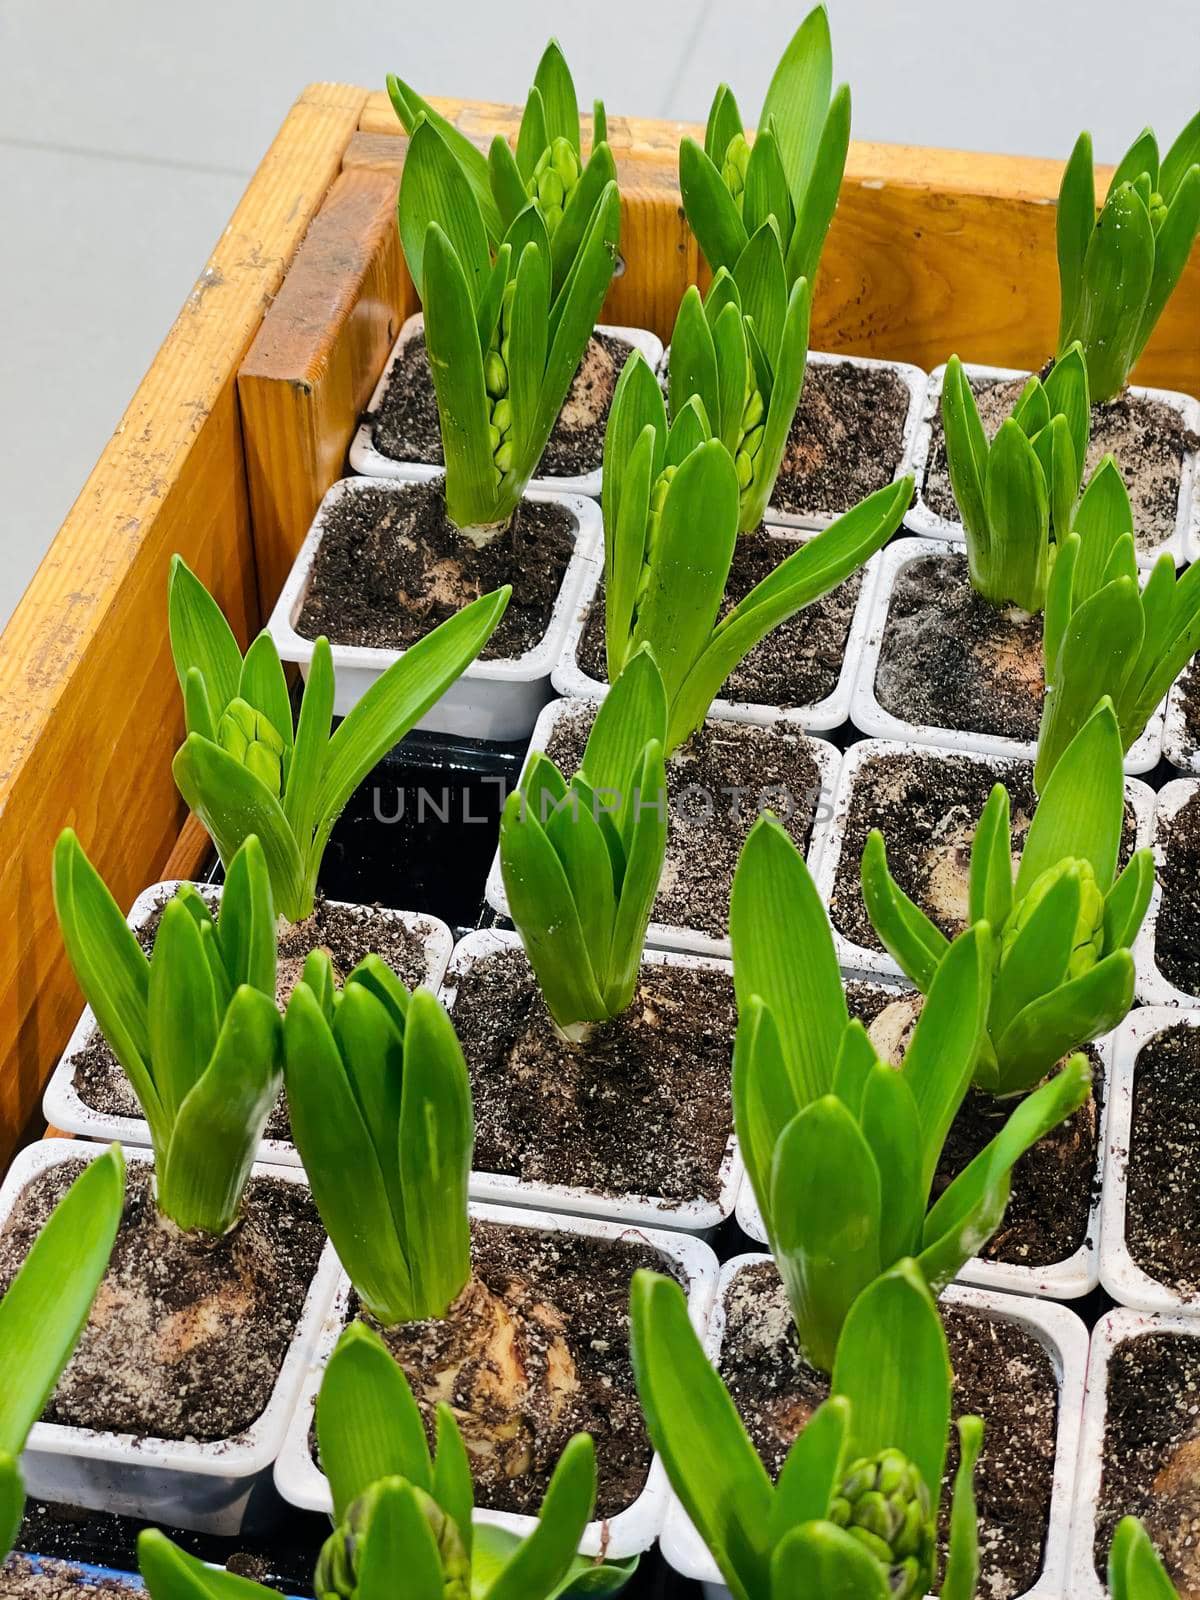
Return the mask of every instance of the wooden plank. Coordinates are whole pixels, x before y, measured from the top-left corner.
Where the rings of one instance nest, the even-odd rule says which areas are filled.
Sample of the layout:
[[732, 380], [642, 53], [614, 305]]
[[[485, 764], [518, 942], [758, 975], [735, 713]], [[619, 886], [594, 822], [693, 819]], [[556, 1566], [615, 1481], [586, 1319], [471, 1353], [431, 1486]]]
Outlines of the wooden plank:
[[119, 902], [127, 905], [163, 868], [186, 814], [171, 779], [170, 762], [183, 730], [165, 626], [165, 583], [170, 555], [179, 550], [214, 589], [243, 640], [259, 622], [236, 380], [237, 369], [317, 206], [334, 180], [366, 99], [364, 90], [317, 84], [305, 91], [288, 115], [147, 374], [0, 640], [0, 897], [6, 927], [0, 950], [0, 1168], [23, 1130], [80, 1008], [79, 994], [62, 952], [49, 891], [53, 840], [66, 823], [76, 828]]

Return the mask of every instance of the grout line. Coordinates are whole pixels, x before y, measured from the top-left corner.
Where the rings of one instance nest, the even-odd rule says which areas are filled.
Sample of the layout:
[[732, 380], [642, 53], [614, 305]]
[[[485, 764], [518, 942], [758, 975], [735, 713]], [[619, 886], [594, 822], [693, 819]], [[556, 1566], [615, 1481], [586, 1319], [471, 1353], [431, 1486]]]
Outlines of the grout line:
[[59, 154], [117, 163], [129, 163], [152, 166], [206, 175], [235, 177], [246, 179], [253, 175], [253, 166], [239, 167], [203, 163], [160, 156], [91, 148], [75, 145], [0, 135], [0, 147], [40, 153]]
[[703, 4], [698, 7], [686, 41], [678, 52], [675, 68], [665, 88], [656, 114], [665, 118], [673, 115], [670, 109], [688, 66], [697, 49], [701, 35], [713, 9], [713, 0], [703, 0]]

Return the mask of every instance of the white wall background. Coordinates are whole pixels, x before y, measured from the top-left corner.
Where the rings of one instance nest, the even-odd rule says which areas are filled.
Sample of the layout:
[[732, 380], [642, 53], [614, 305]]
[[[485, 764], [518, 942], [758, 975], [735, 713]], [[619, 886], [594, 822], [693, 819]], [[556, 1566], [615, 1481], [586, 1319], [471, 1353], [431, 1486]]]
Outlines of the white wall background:
[[[301, 85], [321, 77], [378, 85], [394, 69], [428, 93], [513, 101], [521, 100], [545, 37], [548, 6], [517, 0], [202, 0], [0, 0], [0, 490], [0, 624], [13, 607], [184, 297], [253, 168]], [[854, 87], [854, 132], [860, 138], [1065, 157], [1080, 127], [1091, 127], [1100, 160], [1114, 160], [1146, 121], [1169, 141], [1200, 103], [1196, 0], [1010, 0], [1004, 5], [974, 0], [830, 0], [837, 76]], [[611, 110], [702, 120], [717, 81], [732, 82], [747, 120], [753, 121], [774, 61], [808, 5], [752, 0], [565, 0], [553, 18], [584, 101], [602, 93]]]

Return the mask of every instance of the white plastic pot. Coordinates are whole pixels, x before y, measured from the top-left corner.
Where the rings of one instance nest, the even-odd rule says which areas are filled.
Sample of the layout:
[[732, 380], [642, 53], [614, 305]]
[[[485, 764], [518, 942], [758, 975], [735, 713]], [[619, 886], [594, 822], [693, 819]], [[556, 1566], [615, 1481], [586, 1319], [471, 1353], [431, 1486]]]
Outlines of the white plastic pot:
[[[617, 1223], [472, 1203], [471, 1218], [509, 1227], [572, 1235], [606, 1241], [626, 1240], [653, 1248], [682, 1276], [692, 1325], [700, 1337], [705, 1335], [719, 1273], [716, 1257], [705, 1243], [681, 1234], [622, 1227]], [[304, 1510], [329, 1514], [333, 1506], [327, 1480], [313, 1460], [309, 1436], [324, 1367], [348, 1319], [350, 1283], [343, 1275], [330, 1307], [288, 1427], [286, 1439], [274, 1470], [278, 1491], [289, 1504]], [[592, 1556], [602, 1553], [612, 1560], [624, 1559], [648, 1550], [659, 1533], [669, 1494], [665, 1471], [655, 1456], [644, 1489], [632, 1505], [608, 1521], [593, 1521], [587, 1525], [580, 1547], [581, 1554]], [[477, 1508], [474, 1521], [503, 1528], [523, 1537], [531, 1532], [537, 1520], [531, 1516]]]
[[[654, 948], [728, 960], [732, 953], [728, 937], [715, 938], [696, 930], [651, 922], [647, 930], [647, 944]], [[821, 816], [833, 793], [841, 758], [840, 751], [824, 740], [804, 737], [805, 747], [818, 767], [821, 785], [807, 860], [814, 871], [819, 840], [822, 834]], [[540, 714], [531, 739], [525, 767], [533, 753], [545, 751], [559, 717], [586, 702], [562, 699], [550, 703]], [[497, 850], [489, 874], [485, 891], [487, 902], [496, 913], [508, 919], [510, 914]], [[742, 715], [732, 706], [721, 716], [714, 715], [707, 720], [770, 726]], [[719, 805], [722, 796], [714, 799]]]
[[[43, 1095], [43, 1113], [50, 1127], [85, 1138], [149, 1148], [151, 1141], [148, 1123], [140, 1116], [113, 1116], [96, 1111], [82, 1100], [74, 1084], [77, 1059], [96, 1033], [95, 1015], [89, 1006], [82, 1013]], [[381, 909], [379, 916], [400, 923], [422, 937], [425, 950], [426, 974], [424, 985], [437, 991], [454, 945], [450, 929], [435, 917]], [[156, 884], [138, 896], [126, 921], [136, 931], [182, 886], [179, 879]], [[293, 1144], [277, 1139], [262, 1139], [258, 1149], [258, 1161], [295, 1167], [301, 1164]], [[219, 899], [220, 890], [210, 884], [193, 884], [214, 905]]]
[[[469, 1182], [472, 1200], [604, 1219], [628, 1227], [661, 1227], [707, 1236], [733, 1213], [745, 1169], [732, 1131], [720, 1167], [720, 1192], [715, 1202], [698, 1198], [683, 1203], [652, 1196], [607, 1194], [582, 1187], [535, 1183], [509, 1175], [473, 1171]], [[454, 949], [441, 992], [442, 1002], [453, 1015], [460, 982], [474, 964], [500, 951], [523, 948], [518, 933], [503, 930], [482, 930], [469, 933]], [[733, 973], [730, 962], [647, 949], [643, 958], [647, 964]]]
[[[1099, 1119], [1092, 1195], [1084, 1241], [1071, 1256], [1050, 1265], [1034, 1267], [973, 1257], [962, 1268], [955, 1282], [1034, 1298], [1064, 1301], [1080, 1298], [1095, 1289], [1100, 1281], [1100, 1197], [1105, 1168], [1105, 1156], [1109, 1144], [1108, 1111], [1111, 1096], [1112, 1034], [1095, 1043], [1105, 1074], [1105, 1096]], [[749, 1239], [765, 1246], [769, 1243], [753, 1186], [746, 1176], [739, 1191], [735, 1213], [738, 1224]], [[877, 983], [893, 989], [898, 996], [907, 992], [906, 986], [860, 971], [842, 973], [845, 982], [862, 981]]]
[[[356, 431], [349, 453], [350, 466], [355, 472], [377, 478], [398, 478], [423, 481], [442, 475], [443, 467], [415, 461], [399, 461], [382, 453], [374, 444], [372, 423], [364, 421]], [[596, 497], [600, 496], [602, 471], [598, 467], [584, 474], [536, 477], [531, 480], [530, 489]], [[663, 356], [663, 346], [657, 336], [647, 330], [620, 326], [598, 325], [595, 332], [621, 340], [642, 353], [654, 371]], [[417, 312], [405, 321], [370, 401], [369, 411], [374, 414], [380, 409], [393, 367], [411, 338], [423, 332], [423, 313]]]
[[1156, 871], [1156, 880], [1149, 908], [1134, 945], [1137, 974], [1136, 998], [1144, 1006], [1200, 1008], [1200, 999], [1177, 988], [1159, 969], [1156, 952], [1157, 925], [1163, 892], [1160, 874], [1166, 862], [1167, 844], [1174, 819], [1183, 806], [1200, 791], [1200, 783], [1193, 779], [1178, 779], [1165, 784], [1157, 793], [1152, 842]]
[[[1097, 1516], [1102, 1483], [1109, 1364], [1118, 1345], [1144, 1334], [1176, 1333], [1194, 1337], [1200, 1334], [1200, 1325], [1195, 1320], [1173, 1315], [1151, 1315], [1121, 1306], [1106, 1313], [1093, 1327], [1089, 1354], [1072, 1517], [1068, 1585], [1062, 1592], [1073, 1600], [1107, 1600], [1109, 1592], [1096, 1573], [1094, 1558]], [[1153, 1406], [1154, 1396], [1147, 1396], [1147, 1404]]]
[[[1163, 735], [1163, 754], [1166, 760], [1179, 771], [1186, 774], [1200, 775], [1200, 749], [1187, 728], [1183, 707], [1183, 686], [1191, 672], [1198, 670], [1193, 663], [1187, 667], [1173, 685], [1166, 699]], [[1196, 513], [1200, 516], [1200, 495], [1196, 495]], [[1190, 559], [1200, 559], [1199, 550]]]
[[[924, 414], [916, 436], [912, 466], [916, 477], [917, 499], [905, 517], [906, 526], [916, 534], [963, 543], [962, 523], [939, 516], [925, 501], [925, 485], [932, 443], [934, 418], [940, 410], [945, 368], [942, 364], [931, 372], [924, 402]], [[1138, 553], [1139, 566], [1150, 567], [1165, 550], [1173, 556], [1177, 568], [1193, 558], [1191, 544], [1200, 537], [1193, 520], [1193, 502], [1197, 457], [1196, 452], [1184, 453], [1181, 470], [1176, 523], [1172, 536], [1148, 551]], [[1134, 397], [1160, 402], [1179, 413], [1190, 432], [1200, 432], [1200, 401], [1185, 393], [1130, 385], [1128, 392]], [[969, 379], [1002, 380], [1030, 377], [1028, 371], [964, 363], [964, 371]]]
[[[783, 720], [815, 732], [840, 727], [849, 717], [858, 659], [863, 648], [873, 606], [880, 556], [875, 556], [862, 568], [862, 584], [848, 634], [842, 665], [835, 689], [817, 703], [786, 708], [717, 698], [712, 703], [709, 714], [764, 725]], [[603, 572], [603, 546], [598, 559], [591, 566], [581, 594], [578, 610], [569, 628], [560, 660], [552, 675], [553, 687], [563, 696], [599, 701], [608, 694], [609, 685], [588, 675], [578, 664], [578, 649]], [[798, 545], [815, 536], [782, 527], [768, 527], [767, 531], [780, 541]]]
[[[1078, 1317], [1064, 1306], [1044, 1301], [1035, 1301], [954, 1284], [943, 1292], [941, 1301], [1019, 1325], [1042, 1345], [1050, 1359], [1058, 1382], [1058, 1429], [1049, 1525], [1042, 1574], [1020, 1600], [1061, 1600], [1068, 1559], [1070, 1519], [1088, 1344], [1087, 1328]], [[716, 1565], [677, 1498], [671, 1493], [660, 1546], [667, 1563], [680, 1575], [703, 1583], [706, 1600], [732, 1600]], [[718, 1364], [725, 1328], [725, 1292], [741, 1268], [772, 1259], [765, 1254], [744, 1254], [722, 1264], [705, 1350], [714, 1364]]]
[[[551, 696], [550, 673], [560, 657], [570, 620], [574, 616], [587, 569], [601, 538], [601, 521], [598, 503], [584, 496], [529, 491], [525, 499], [561, 507], [573, 519], [575, 550], [569, 562], [544, 636], [532, 649], [515, 659], [475, 660], [417, 724], [420, 729], [458, 736], [505, 741], [517, 740], [529, 734], [540, 709]], [[408, 468], [385, 479], [360, 477], [341, 479], [327, 491], [282, 590], [267, 627], [283, 661], [297, 664], [306, 679], [315, 642], [295, 631], [309, 589], [313, 567], [330, 509], [345, 495], [383, 490], [403, 495], [408, 487], [431, 476], [425, 469]], [[403, 651], [345, 645], [330, 641], [336, 678], [335, 715], [345, 716]]]
[[[21, 1462], [27, 1492], [34, 1497], [218, 1535], [234, 1535], [274, 1518], [280, 1509], [271, 1489], [271, 1468], [280, 1451], [302, 1381], [311, 1362], [338, 1278], [339, 1266], [331, 1246], [326, 1243], [268, 1405], [252, 1426], [232, 1439], [204, 1443], [168, 1440], [39, 1422], [33, 1426]], [[30, 1145], [19, 1153], [0, 1188], [0, 1227], [6, 1221], [24, 1188], [40, 1173], [63, 1162], [100, 1156], [102, 1145], [53, 1139]], [[303, 1176], [294, 1169], [255, 1164], [254, 1175], [303, 1186]], [[147, 1150], [127, 1149], [127, 1163], [151, 1165], [152, 1157]]]
[[[877, 699], [875, 688], [877, 671], [887, 627], [895, 585], [902, 572], [915, 561], [931, 556], [948, 560], [947, 543], [937, 539], [900, 539], [890, 543], [876, 559], [880, 564], [878, 576], [872, 590], [870, 614], [864, 634], [860, 663], [853, 688], [850, 713], [854, 726], [869, 737], [903, 740], [992, 756], [1035, 759], [1037, 744], [999, 736], [909, 722], [884, 708]], [[1163, 707], [1159, 706], [1150, 717], [1144, 731], [1125, 757], [1125, 771], [1134, 775], [1146, 774], [1156, 766], [1162, 750]]]
[[[829, 906], [844, 845], [845, 825], [857, 779], [865, 763], [887, 756], [911, 756], [947, 758], [950, 752], [910, 742], [868, 739], [854, 744], [844, 753], [827, 819], [820, 827], [820, 838], [814, 840], [813, 875], [822, 901]], [[896, 962], [886, 952], [869, 949], [844, 936], [834, 925], [833, 936], [840, 966], [870, 974], [902, 975]], [[1151, 838], [1155, 796], [1145, 781], [1126, 777], [1124, 796], [1134, 811], [1136, 847], [1148, 846]], [[1008, 757], [989, 756], [975, 750], [966, 749], [954, 752], [956, 758], [996, 767], [999, 781], [1019, 763]]]
[[[1153, 1278], [1135, 1262], [1126, 1241], [1126, 1211], [1128, 1171], [1133, 1124], [1133, 1104], [1138, 1056], [1157, 1035], [1179, 1026], [1200, 1027], [1200, 1011], [1178, 1011], [1171, 1007], [1153, 1006], [1134, 1009], [1115, 1032], [1108, 1132], [1108, 1158], [1105, 1172], [1100, 1231], [1100, 1276], [1106, 1290], [1117, 1303], [1145, 1312], [1167, 1312], [1200, 1318], [1200, 1295], [1187, 1296]], [[1185, 1215], [1178, 1218], [1180, 1227], [1193, 1228], [1193, 1220]]]

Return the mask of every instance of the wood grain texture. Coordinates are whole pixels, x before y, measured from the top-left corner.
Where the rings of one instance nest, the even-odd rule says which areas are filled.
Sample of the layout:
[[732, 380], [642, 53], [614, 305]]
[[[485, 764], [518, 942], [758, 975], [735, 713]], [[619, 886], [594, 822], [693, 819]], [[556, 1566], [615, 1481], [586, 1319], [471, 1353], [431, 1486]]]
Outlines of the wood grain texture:
[[0, 949], [0, 1168], [25, 1126], [82, 1002], [63, 953], [51, 903], [50, 862], [53, 843], [63, 825], [73, 825], [120, 903], [127, 905], [160, 874], [187, 815], [171, 781], [170, 762], [183, 728], [165, 626], [165, 590], [169, 557], [178, 550], [214, 590], [243, 641], [258, 624], [258, 606], [236, 382], [237, 369], [317, 206], [335, 178], [366, 98], [362, 89], [315, 84], [293, 106], [119, 425], [0, 639], [0, 897], [5, 927]]

